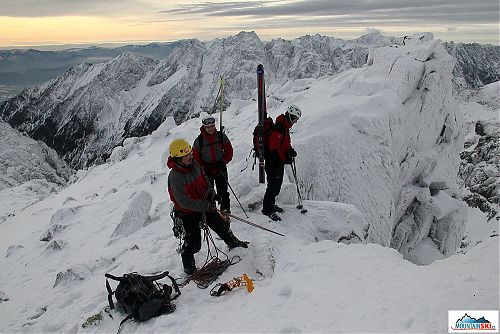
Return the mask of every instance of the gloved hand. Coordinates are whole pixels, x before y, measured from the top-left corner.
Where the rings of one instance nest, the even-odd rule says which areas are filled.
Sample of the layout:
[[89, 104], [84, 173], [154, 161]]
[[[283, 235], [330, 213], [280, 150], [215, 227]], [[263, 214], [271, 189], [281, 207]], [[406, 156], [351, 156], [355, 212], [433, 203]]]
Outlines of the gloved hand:
[[287, 155], [292, 158], [295, 158], [297, 156], [297, 152], [292, 148], [288, 150]]
[[226, 165], [224, 162], [225, 161], [217, 161], [215, 164], [217, 169], [219, 172], [225, 169]]

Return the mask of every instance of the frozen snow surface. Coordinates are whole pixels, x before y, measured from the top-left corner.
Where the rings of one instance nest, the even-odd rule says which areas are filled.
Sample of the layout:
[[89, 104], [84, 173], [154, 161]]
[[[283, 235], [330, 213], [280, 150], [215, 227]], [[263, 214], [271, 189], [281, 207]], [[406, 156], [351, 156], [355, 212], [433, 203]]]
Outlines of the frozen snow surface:
[[[121, 333], [211, 332], [322, 333], [396, 333], [447, 332], [449, 310], [499, 309], [499, 288], [498, 221], [465, 206], [459, 199], [459, 186], [456, 179], [466, 126], [460, 109], [451, 94], [452, 59], [430, 34], [419, 34], [402, 46], [371, 49], [367, 66], [333, 75], [268, 84], [268, 113], [274, 118], [293, 102], [301, 107], [304, 115], [292, 130], [292, 144], [298, 152], [297, 165], [299, 184], [308, 213], [302, 214], [296, 208], [296, 189], [288, 166], [278, 203], [284, 207], [283, 222], [272, 222], [260, 213], [259, 203], [265, 190], [248, 158], [256, 116], [255, 90], [249, 91], [249, 98], [234, 99], [224, 114], [224, 127], [236, 150], [229, 167], [229, 182], [248, 213], [251, 221], [286, 235], [281, 237], [233, 220], [231, 227], [238, 238], [250, 241], [249, 249], [228, 250], [221, 240], [215, 239], [216, 244], [232, 258], [237, 254], [242, 260], [229, 268], [217, 281], [222, 283], [245, 273], [254, 280], [255, 290], [236, 289], [218, 298], [190, 283], [182, 289], [175, 312], [142, 323], [126, 322]], [[55, 332], [114, 333], [124, 315], [108, 309], [104, 273], [120, 274], [136, 271], [144, 275], [169, 270], [174, 277], [184, 277], [169, 214], [171, 206], [166, 187], [168, 172], [166, 165], [168, 143], [176, 137], [193, 141], [199, 133], [200, 119], [192, 119], [177, 126], [171, 116], [150, 136], [131, 138], [114, 149], [107, 163], [79, 171], [68, 186], [8, 217], [0, 226], [0, 244], [5, 253], [0, 259], [0, 332]], [[231, 199], [233, 214], [245, 217], [235, 199]], [[202, 266], [207, 253], [206, 244], [195, 260]]]

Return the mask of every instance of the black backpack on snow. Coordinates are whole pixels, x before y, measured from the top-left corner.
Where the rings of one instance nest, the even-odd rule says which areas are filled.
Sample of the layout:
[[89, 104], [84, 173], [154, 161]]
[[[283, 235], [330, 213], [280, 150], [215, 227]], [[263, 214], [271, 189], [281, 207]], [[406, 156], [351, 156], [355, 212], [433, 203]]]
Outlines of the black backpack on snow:
[[[175, 305], [170, 302], [175, 299], [181, 294], [178, 286], [174, 278], [169, 275], [168, 271], [154, 276], [142, 276], [136, 273], [125, 274], [121, 277], [117, 277], [107, 273], [104, 277], [118, 281], [119, 283], [115, 291], [112, 290], [108, 280], [106, 280], [106, 286], [108, 293], [108, 301], [111, 309], [115, 309], [112, 296], [114, 294], [118, 303], [129, 315], [120, 322], [120, 326], [129, 319], [133, 318], [137, 321], [141, 322], [162, 314], [170, 313], [175, 310]], [[161, 284], [155, 281], [168, 276], [172, 282], [172, 286], [165, 284]], [[171, 294], [175, 291], [175, 294]]]

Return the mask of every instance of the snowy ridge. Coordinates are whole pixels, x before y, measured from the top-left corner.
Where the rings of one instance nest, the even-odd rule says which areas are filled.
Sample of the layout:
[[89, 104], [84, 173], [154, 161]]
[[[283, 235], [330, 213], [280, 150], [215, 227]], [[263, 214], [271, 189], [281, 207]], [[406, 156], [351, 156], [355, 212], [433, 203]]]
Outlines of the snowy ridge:
[[[253, 32], [242, 32], [237, 35], [205, 42], [194, 39], [181, 41], [171, 44], [177, 46], [167, 56], [159, 61], [133, 54], [137, 50], [129, 47], [122, 50], [131, 50], [104, 64], [91, 65], [87, 63], [74, 67], [58, 78], [40, 87], [27, 90], [0, 107], [0, 116], [15, 128], [55, 149], [71, 166], [79, 168], [106, 161], [113, 147], [122, 143], [125, 138], [147, 135], [156, 129], [166, 117], [173, 116], [178, 124], [204, 111], [211, 112], [218, 89], [220, 75], [225, 75], [225, 106], [239, 99], [250, 99], [255, 88], [255, 64], [262, 63], [266, 67], [266, 83], [282, 85], [290, 80], [313, 78], [336, 74], [348, 69], [362, 67], [366, 62], [369, 48], [400, 45], [411, 42], [412, 36], [401, 38], [383, 36], [379, 31], [373, 31], [363, 36], [349, 41], [318, 35], [308, 35], [289, 41], [281, 39], [264, 42]], [[457, 61], [454, 71], [454, 87], [458, 89], [471, 88], [497, 80], [500, 75], [500, 47], [463, 44], [443, 43]], [[77, 146], [60, 144], [69, 140], [80, 142]], [[181, 67], [187, 71], [179, 77]], [[137, 51], [140, 55], [144, 50], [138, 47]], [[99, 120], [103, 124], [90, 121]]]
[[[347, 71], [332, 77], [310, 78], [269, 85], [268, 112], [274, 117], [285, 110], [289, 103], [297, 103], [303, 110], [303, 116], [293, 129], [292, 142], [298, 153], [297, 170], [308, 213], [303, 215], [295, 208], [296, 194], [289, 169], [278, 201], [285, 209], [282, 223], [271, 222], [258, 211], [264, 190], [257, 182], [257, 173], [249, 168], [242, 172], [251, 144], [250, 136], [256, 121], [256, 102], [249, 99], [234, 99], [224, 114], [226, 133], [235, 147], [235, 156], [229, 166], [229, 181], [245, 208], [257, 206], [256, 211], [247, 210], [251, 221], [286, 235], [281, 237], [232, 221], [235, 235], [251, 242], [249, 248], [230, 251], [229, 256], [239, 255], [242, 261], [230, 267], [217, 282], [223, 282], [245, 273], [255, 280], [255, 291], [251, 294], [240, 288], [216, 299], [191, 283], [183, 289], [175, 312], [143, 323], [127, 322], [122, 331], [142, 333], [151, 332], [432, 332], [445, 330], [447, 309], [498, 309], [498, 235], [492, 236], [490, 226], [477, 235], [480, 244], [443, 259], [453, 248], [453, 239], [462, 232], [463, 216], [456, 215], [464, 206], [452, 197], [458, 157], [463, 134], [459, 112], [451, 95], [452, 61], [438, 42], [428, 41], [419, 45], [373, 50], [369, 66]], [[5, 275], [0, 275], [0, 331], [105, 333], [115, 332], [124, 314], [108, 310], [104, 274], [109, 272], [116, 275], [134, 271], [147, 274], [168, 270], [176, 277], [182, 276], [181, 260], [175, 250], [178, 244], [172, 233], [169, 213], [171, 206], [166, 187], [168, 170], [165, 165], [168, 143], [175, 138], [186, 138], [191, 143], [199, 133], [200, 119], [191, 119], [177, 126], [173, 117], [169, 117], [151, 135], [128, 139], [114, 149], [107, 163], [80, 171], [66, 188], [8, 218], [0, 227], [0, 244], [6, 253], [0, 260]], [[393, 244], [390, 229], [397, 231], [401, 254], [394, 249], [365, 241], [373, 241], [385, 245]], [[205, 245], [195, 259], [201, 266], [208, 252]], [[238, 216], [244, 216], [233, 197], [231, 210]], [[416, 266], [404, 257], [426, 264], [441, 259], [427, 266]], [[227, 251], [222, 242], [216, 239], [217, 246]]]
[[[91, 164], [105, 162], [113, 147], [121, 143], [125, 138], [147, 135], [156, 129], [166, 117], [173, 116], [178, 124], [204, 111], [211, 111], [218, 88], [220, 75], [224, 75], [226, 81], [225, 92], [226, 106], [238, 99], [250, 99], [256, 86], [255, 77], [255, 64], [263, 63], [267, 72], [267, 83], [284, 83], [291, 79], [304, 78], [318, 78], [325, 75], [332, 75], [349, 68], [362, 66], [365, 62], [368, 46], [359, 41], [345, 42], [332, 38], [318, 35], [302, 37], [293, 41], [278, 40], [264, 44], [254, 32], [242, 32], [237, 35], [204, 43], [195, 39], [179, 41], [177, 47], [163, 60], [157, 61], [127, 52], [104, 64], [91, 65], [87, 63], [73, 68], [49, 84], [42, 87], [25, 91], [0, 106], [0, 117], [17, 129], [38, 140], [42, 140], [57, 151], [71, 166], [81, 168]], [[114, 121], [107, 121], [102, 124], [93, 120], [108, 119], [110, 113]], [[180, 78], [178, 71], [182, 67], [186, 71]], [[79, 145], [65, 145], [69, 141], [75, 142]], [[169, 78], [175, 74], [175, 81]], [[386, 43], [392, 42], [387, 38]]]

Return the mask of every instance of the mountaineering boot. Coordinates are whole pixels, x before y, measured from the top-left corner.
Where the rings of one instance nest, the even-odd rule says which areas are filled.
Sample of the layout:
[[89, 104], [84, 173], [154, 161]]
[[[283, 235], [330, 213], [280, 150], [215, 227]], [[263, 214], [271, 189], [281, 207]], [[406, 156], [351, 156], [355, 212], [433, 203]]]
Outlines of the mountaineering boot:
[[225, 241], [228, 246], [229, 250], [231, 250], [238, 247], [247, 248], [248, 248], [249, 241], [243, 241], [239, 240], [236, 236], [235, 237], [233, 233], [229, 228], [228, 233], [227, 242], [225, 239]]
[[181, 256], [184, 269], [184, 271], [187, 275], [191, 275], [192, 273], [196, 271], [196, 269], [194, 255], [190, 254], [188, 254], [190, 255], [182, 253]]
[[272, 220], [275, 221], [281, 221], [281, 217], [275, 212], [273, 212], [266, 215]]
[[285, 210], [284, 209], [276, 205], [274, 205], [274, 211], [280, 213], [281, 213]]

